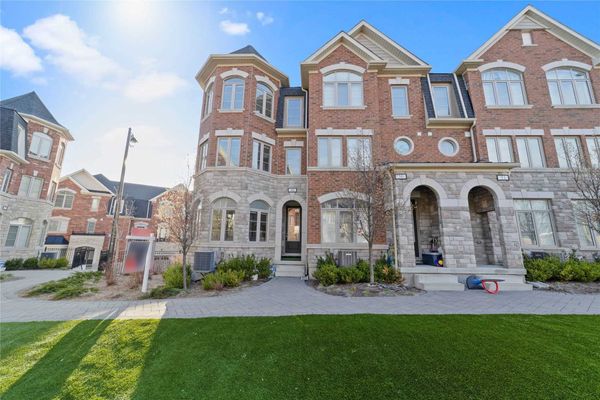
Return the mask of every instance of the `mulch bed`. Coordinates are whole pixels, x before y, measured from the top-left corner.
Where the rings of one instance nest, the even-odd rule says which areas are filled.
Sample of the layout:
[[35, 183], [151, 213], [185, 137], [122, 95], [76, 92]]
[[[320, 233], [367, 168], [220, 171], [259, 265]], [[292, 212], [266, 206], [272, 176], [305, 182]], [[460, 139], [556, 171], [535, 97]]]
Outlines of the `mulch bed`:
[[600, 294], [600, 282], [590, 282], [586, 283], [578, 282], [545, 282], [549, 287], [539, 290], [546, 290], [565, 293], [572, 294]]
[[369, 283], [343, 284], [337, 284], [329, 286], [322, 286], [315, 280], [311, 280], [307, 282], [307, 284], [320, 292], [335, 296], [350, 297], [382, 297], [405, 296], [411, 296], [423, 293], [425, 292], [416, 288], [410, 288], [400, 284], [389, 284], [377, 283], [371, 287]]

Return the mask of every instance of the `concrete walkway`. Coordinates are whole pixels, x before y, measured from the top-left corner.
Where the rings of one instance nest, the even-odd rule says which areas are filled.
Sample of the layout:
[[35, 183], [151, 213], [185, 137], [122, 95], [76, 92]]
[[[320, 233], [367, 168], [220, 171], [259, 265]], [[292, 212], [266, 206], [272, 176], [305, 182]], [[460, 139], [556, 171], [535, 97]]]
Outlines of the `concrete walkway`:
[[70, 273], [65, 271], [18, 271], [12, 273], [25, 279], [0, 283], [0, 322], [53, 320], [121, 318], [129, 319], [140, 318], [191, 318], [221, 316], [271, 316], [313, 314], [348, 314], [363, 313], [386, 314], [494, 314], [503, 313], [526, 314], [600, 314], [600, 295], [575, 295], [540, 291], [526, 292], [501, 292], [497, 295], [490, 295], [480, 291], [450, 292], [431, 292], [413, 296], [366, 298], [348, 298], [326, 295], [311, 288], [298, 278], [276, 278], [262, 285], [238, 292], [213, 297], [134, 301], [51, 301], [19, 297], [16, 292], [48, 280], [59, 279]]

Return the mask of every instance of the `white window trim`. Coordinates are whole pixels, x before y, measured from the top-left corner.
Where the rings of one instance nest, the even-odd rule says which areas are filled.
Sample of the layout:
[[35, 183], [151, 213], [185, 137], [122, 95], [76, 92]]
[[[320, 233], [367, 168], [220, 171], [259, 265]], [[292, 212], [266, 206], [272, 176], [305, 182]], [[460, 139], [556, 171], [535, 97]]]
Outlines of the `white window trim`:
[[[269, 85], [264, 84], [269, 92], [263, 93], [262, 98], [261, 105], [263, 112], [256, 110], [256, 95], [259, 91], [260, 81], [256, 86], [256, 91], [254, 101], [254, 106], [255, 110], [254, 111], [255, 115], [262, 117], [271, 122], [274, 122], [275, 104], [275, 95], [273, 89], [269, 87]], [[271, 97], [271, 117], [266, 115], [267, 107], [267, 98], [269, 94]]]
[[[326, 76], [340, 72], [347, 72], [356, 73], [358, 71], [346, 68], [334, 68], [329, 70], [330, 66], [320, 70], [323, 74], [322, 79], [322, 109], [366, 109], [364, 94], [364, 79], [362, 75], [364, 73], [357, 73], [361, 76], [361, 81], [341, 81], [325, 82]], [[338, 85], [345, 82], [348, 86], [348, 100], [349, 104], [345, 105], [340, 105], [338, 101]], [[325, 84], [334, 84], [335, 89], [334, 92], [334, 98], [333, 105], [325, 105]], [[350, 104], [352, 101], [352, 96], [351, 85], [360, 83], [361, 93], [361, 100], [362, 104]], [[323, 73], [322, 71], [326, 70], [329, 72]], [[342, 64], [346, 66], [349, 64]]]
[[533, 129], [529, 127], [522, 129], [502, 129], [498, 127], [492, 129], [483, 129], [481, 133], [485, 136], [544, 136], [544, 129]]
[[[572, 164], [572, 159], [568, 157], [566, 157], [567, 166], [561, 166], [560, 163], [561, 158], [560, 157], [558, 153], [558, 149], [556, 145], [556, 141], [559, 140], [563, 141], [564, 138], [571, 138], [568, 136], [557, 136], [555, 137], [554, 138], [554, 144], [556, 152], [557, 158], [557, 160], [559, 164], [558, 168], [564, 169], [568, 169], [571, 168]], [[575, 137], [575, 140], [577, 148], [577, 155], [581, 160], [582, 156], [582, 144], [579, 138], [580, 137]], [[564, 147], [564, 142], [563, 144], [563, 149]]]
[[[401, 156], [407, 156], [411, 154], [414, 150], [415, 147], [413, 142], [412, 139], [406, 136], [399, 136], [401, 137], [397, 137], [394, 141], [394, 150], [396, 153], [397, 154]], [[397, 151], [396, 148], [396, 143], [401, 140], [407, 140], [410, 144], [410, 150], [406, 154], [402, 154]]]
[[[18, 190], [17, 195], [28, 198], [37, 199], [39, 199], [43, 190], [44, 179], [40, 177], [36, 176], [28, 175], [22, 175]], [[40, 190], [37, 196], [31, 196], [32, 192], [32, 181], [34, 180], [39, 180], [41, 181]], [[22, 183], [23, 185], [23, 179], [27, 177], [28, 179], [29, 177], [29, 184], [27, 188], [27, 193], [26, 193], [22, 195], [20, 194]]]
[[[48, 225], [48, 233], [67, 233], [68, 231], [68, 226], [71, 218], [58, 216], [54, 216], [50, 218]], [[57, 230], [54, 230], [50, 229], [51, 223], [56, 220], [59, 224]], [[64, 230], [60, 229], [62, 223], [66, 224], [64, 226]]]
[[55, 197], [56, 195], [55, 201], [60, 193], [65, 192], [72, 195], [73, 196], [73, 200], [71, 204], [71, 207], [64, 207], [65, 200], [64, 202], [64, 199], [67, 197], [63, 197], [63, 201], [62, 206], [58, 206], [54, 205], [54, 208], [59, 209], [72, 209], [75, 199], [76, 192], [68, 188], [63, 188], [56, 190], [56, 192]]
[[239, 77], [243, 79], [246, 79], [249, 75], [247, 72], [240, 70], [236, 68], [232, 68], [231, 70], [225, 71], [219, 75], [224, 80], [227, 78], [235, 76]]
[[[269, 220], [270, 208], [267, 210], [254, 208], [250, 207], [248, 217], [248, 242], [253, 243], [265, 243], [269, 241]], [[255, 240], [250, 240], [250, 213], [254, 212], [257, 214], [256, 231], [256, 235]], [[260, 240], [260, 236], [261, 230], [260, 226], [261, 222], [261, 216], [266, 214], [266, 225], [265, 240]], [[265, 202], [270, 207], [269, 203], [261, 199], [257, 199]], [[255, 201], [255, 200], [250, 203]]]
[[[220, 168], [227, 167], [239, 168], [241, 161], [241, 138], [235, 137], [224, 137], [218, 139], [217, 144], [216, 153], [215, 166]], [[227, 139], [228, 141], [228, 161], [227, 165], [218, 165], [219, 157], [219, 143], [220, 139]], [[231, 145], [232, 139], [234, 139], [237, 138], [240, 140], [240, 146], [238, 156], [238, 165], [233, 165], [231, 162]]]
[[[577, 79], [571, 78], [567, 79], [555, 78], [546, 78], [548, 89], [548, 94], [550, 97], [551, 106], [554, 108], [595, 108], [600, 107], [596, 102], [593, 88], [588, 69], [585, 71], [586, 77], [585, 81], [590, 99], [590, 103], [579, 103], [579, 95], [574, 83], [578, 81], [583, 81], [583, 79]], [[563, 89], [560, 83], [564, 81], [572, 83], [573, 93], [576, 102], [564, 104]], [[553, 101], [550, 86], [551, 81], [557, 83], [558, 95], [560, 99], [560, 103], [553, 103]], [[557, 68], [580, 69], [579, 67], [568, 65], [562, 67], [558, 67], [545, 71], [546, 73]]]
[[565, 59], [561, 59], [563, 60], [553, 62], [546, 64], [541, 67], [544, 72], [547, 72], [551, 70], [556, 68], [571, 67], [580, 69], [584, 70], [588, 72], [592, 70], [592, 66], [588, 64], [576, 61]]
[[[252, 169], [264, 172], [271, 173], [272, 169], [273, 151], [273, 145], [265, 142], [259, 139], [254, 139], [252, 143], [252, 165], [251, 167]], [[263, 164], [264, 152], [265, 146], [269, 148], [269, 163], [268, 170], [265, 171], [263, 168]], [[254, 159], [254, 143], [258, 143], [259, 147], [257, 156], [258, 160]], [[259, 161], [259, 168], [256, 167], [256, 161]]]
[[502, 68], [514, 69], [522, 73], [525, 72], [526, 68], [525, 66], [518, 64], [501, 60], [497, 60], [499, 61], [492, 62], [482, 65], [481, 66], [477, 68], [479, 72], [483, 72], [491, 69]]
[[[343, 151], [343, 138], [338, 136], [325, 136], [327, 137], [318, 138], [317, 143], [317, 168], [344, 168]], [[333, 154], [331, 150], [332, 148], [330, 144], [328, 144], [327, 149], [327, 161], [328, 161], [326, 165], [319, 165], [319, 142], [321, 139], [325, 139], [329, 141], [336, 138], [339, 142], [340, 148], [340, 154], [339, 165], [333, 165], [332, 161], [333, 159], [332, 154]]]
[[[484, 87], [486, 83], [492, 84], [493, 90], [494, 100], [495, 104], [487, 104], [487, 100], [485, 97], [485, 89], [484, 92], [484, 100], [486, 108], [531, 108], [534, 106], [528, 103], [528, 98], [526, 92], [523, 72], [516, 70], [520, 77], [519, 80], [503, 79], [493, 80], [489, 80], [481, 78], [482, 82], [482, 87]], [[520, 83], [522, 98], [523, 96], [523, 104], [514, 104], [513, 95], [512, 95], [510, 83], [516, 83], [516, 81]], [[498, 104], [498, 96], [497, 83], [505, 83], [506, 85], [509, 103], [510, 104]], [[509, 68], [495, 68], [493, 69], [507, 70], [507, 73]]]
[[[540, 168], [545, 168], [546, 166], [545, 154], [543, 144], [541, 138], [535, 137], [531, 137], [529, 138], [525, 137], [521, 137], [515, 139], [516, 152], [519, 158], [519, 163], [521, 164], [521, 168], [533, 169]], [[531, 152], [529, 143], [529, 139], [534, 139], [538, 141], [539, 147], [541, 151], [541, 156], [542, 166], [522, 166], [523, 161], [521, 160], [521, 156], [519, 152], [519, 140], [525, 140], [525, 145], [528, 159], [531, 165]]]
[[[450, 95], [450, 87], [452, 87], [448, 84], [432, 84], [431, 86], [432, 96], [432, 100], [434, 108], [434, 113], [436, 118], [452, 118], [452, 107]], [[448, 107], [448, 115], [440, 115], [438, 112], [438, 105], [436, 104], [435, 97], [435, 88], [438, 88], [436, 87], [440, 87], [445, 89], [447, 97]]]
[[[304, 98], [300, 96], [286, 96], [284, 100], [284, 120], [283, 120], [285, 128], [300, 128], [304, 127]], [[288, 125], [288, 106], [289, 100], [300, 100], [301, 107], [300, 108], [300, 125]]]
[[499, 140], [507, 140], [509, 144], [510, 159], [507, 163], [511, 163], [515, 161], [515, 157], [512, 140], [510, 137], [504, 137], [500, 136], [498, 137], [493, 136], [489, 137], [486, 137], [486, 147], [488, 154], [488, 159], [492, 162], [500, 163], [504, 163], [507, 161], [491, 161], [490, 156], [490, 149], [487, 143], [489, 139], [495, 141], [496, 153], [495, 155], [497, 160], [501, 159], [500, 154], [501, 156], [500, 148], [501, 147], [497, 145]]
[[[237, 209], [237, 203], [235, 208], [215, 208], [211, 206], [211, 210], [210, 219], [211, 220], [209, 234], [209, 238], [211, 242], [222, 242], [226, 243], [235, 241], [235, 215], [237, 212], [236, 207]], [[234, 218], [233, 235], [232, 240], [225, 240], [226, 228], [226, 219], [227, 211], [234, 211]], [[221, 211], [221, 218], [219, 236], [218, 240], [212, 240], [213, 224], [213, 216], [215, 210]]]
[[346, 137], [346, 166], [347, 166], [354, 169], [358, 167], [354, 165], [351, 165], [351, 161], [350, 157], [351, 157], [349, 149], [350, 148], [349, 143], [350, 140], [367, 140], [369, 143], [369, 163], [372, 167], [373, 160], [373, 156], [372, 147], [373, 143], [370, 137], [363, 137], [349, 136], [351, 137]]
[[[411, 117], [410, 108], [410, 104], [408, 92], [408, 85], [406, 84], [392, 84], [390, 85], [390, 89], [392, 112], [392, 117], [395, 118], [400, 119], [405, 118], [409, 118]], [[406, 109], [407, 113], [403, 115], [401, 114], [395, 114], [394, 110], [394, 106], [393, 93], [394, 88], [403, 88], [405, 89], [406, 97]]]
[[3, 177], [2, 184], [0, 187], [0, 192], [7, 193], [11, 182], [12, 182], [13, 173], [14, 173], [13, 169], [9, 168], [6, 168], [2, 175]]
[[[97, 220], [94, 218], [88, 218], [86, 222], [86, 233], [89, 234], [95, 233]], [[94, 229], [91, 231], [90, 232], [89, 225], [92, 221], [94, 225]]]
[[[236, 84], [232, 86], [237, 90], [232, 90], [231, 95], [230, 103], [226, 108], [224, 103], [225, 99], [225, 88], [227, 85], [227, 80], [224, 78], [222, 87], [221, 96], [221, 104], [218, 112], [241, 112], [245, 110], [244, 105], [245, 105], [246, 89], [246, 85], [245, 78], [241, 78], [243, 82], [243, 85]], [[242, 91], [242, 101], [241, 108], [236, 108], [235, 105], [236, 94], [239, 87]]]
[[[446, 157], [454, 157], [459, 153], [460, 149], [459, 143], [453, 138], [449, 137], [443, 137], [445, 138], [441, 138], [438, 142], [438, 149], [440, 152], [440, 154]], [[447, 155], [442, 152], [441, 147], [442, 142], [447, 140], [453, 142], [455, 145], [455, 150], [453, 154]]]
[[258, 133], [256, 132], [252, 132], [252, 138], [266, 143], [270, 145], [275, 146], [276, 145], [276, 141], [274, 139], [270, 138], [265, 134]]
[[255, 78], [257, 82], [263, 83], [269, 87], [270, 87], [273, 92], [276, 92], [278, 89], [277, 85], [266, 76], [255, 75]]
[[315, 129], [315, 136], [348, 136], [352, 135], [359, 136], [373, 136], [373, 129], [363, 129], [359, 127], [355, 129], [335, 129], [331, 128], [321, 129]]
[[361, 75], [366, 71], [365, 68], [353, 64], [349, 64], [344, 62], [339, 62], [341, 63], [334, 64], [324, 67], [320, 69], [321, 74], [325, 75], [334, 72], [341, 70], [346, 70], [351, 71], [357, 73]]
[[[285, 168], [284, 173], [287, 176], [301, 176], [302, 174], [302, 150], [303, 142], [300, 142], [301, 146], [291, 146], [293, 145], [286, 146], [284, 143], [285, 161], [284, 159], [285, 164]], [[288, 174], [287, 172], [288, 160], [287, 154], [288, 156], [288, 150], [295, 150], [300, 152], [300, 158], [299, 173], [297, 174]]]
[[[521, 246], [524, 248], [551, 248], [556, 247], [557, 243], [557, 234], [552, 207], [551, 201], [547, 199], [519, 199], [513, 200], [543, 200], [547, 202], [548, 208], [545, 210], [535, 210], [531, 209], [527, 210], [515, 210], [515, 214], [517, 215], [517, 224]], [[523, 244], [521, 230], [519, 226], [518, 217], [518, 213], [531, 213], [535, 216], [535, 213], [548, 213], [550, 221], [551, 228], [553, 235], [554, 245], [539, 245], [539, 238], [538, 227], [536, 223], [535, 217], [532, 217], [533, 221], [533, 226], [535, 237], [537, 244]]]
[[[46, 161], [50, 160], [50, 157], [52, 153], [53, 139], [48, 135], [42, 132], [33, 132], [31, 142], [29, 145], [29, 150], [28, 155], [34, 158]], [[40, 141], [40, 146], [43, 141], [48, 141], [50, 144], [49, 150], [47, 156], [42, 155], [32, 152], [33, 139], [37, 137]]]

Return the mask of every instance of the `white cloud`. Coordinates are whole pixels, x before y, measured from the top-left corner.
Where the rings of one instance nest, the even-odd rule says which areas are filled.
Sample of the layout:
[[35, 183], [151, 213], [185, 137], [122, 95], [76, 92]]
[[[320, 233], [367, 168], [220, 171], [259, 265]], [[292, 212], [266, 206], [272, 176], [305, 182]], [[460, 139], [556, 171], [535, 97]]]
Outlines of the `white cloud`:
[[97, 43], [97, 39], [89, 36], [68, 16], [57, 14], [39, 20], [24, 29], [24, 36], [30, 40], [34, 47], [44, 50], [48, 53], [45, 58], [65, 72], [85, 82], [94, 83], [101, 83], [107, 80], [114, 80], [115, 76], [121, 75], [124, 71], [117, 63], [104, 55], [94, 47]]
[[256, 13], [256, 17], [260, 23], [264, 26], [268, 25], [274, 22], [274, 18], [271, 16], [267, 15], [263, 12], [260, 12], [260, 11]]
[[222, 15], [226, 14], [230, 12], [228, 8], [226, 7], [225, 7], [223, 8], [219, 11], [220, 16], [221, 15]]
[[229, 20], [222, 20], [219, 25], [220, 29], [227, 34], [232, 35], [244, 35], [250, 32], [250, 30], [247, 23], [239, 23], [233, 22]]
[[130, 99], [140, 102], [150, 102], [168, 96], [172, 95], [179, 89], [186, 85], [186, 81], [174, 74], [168, 73], [151, 72], [145, 73], [137, 77], [130, 80], [125, 86], [124, 93]]
[[13, 30], [0, 26], [0, 68], [8, 70], [17, 75], [23, 75], [43, 70], [41, 59], [35, 55], [34, 51], [21, 37], [18, 33]]

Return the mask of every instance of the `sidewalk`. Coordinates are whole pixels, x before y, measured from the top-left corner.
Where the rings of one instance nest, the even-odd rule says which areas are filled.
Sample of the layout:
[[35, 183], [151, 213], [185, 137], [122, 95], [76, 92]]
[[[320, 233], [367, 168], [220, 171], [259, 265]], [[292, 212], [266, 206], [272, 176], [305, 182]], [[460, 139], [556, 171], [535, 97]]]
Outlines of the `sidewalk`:
[[133, 301], [51, 301], [17, 297], [17, 292], [46, 280], [59, 279], [67, 275], [67, 271], [15, 271], [13, 275], [27, 278], [0, 283], [0, 322], [21, 321], [121, 318], [127, 319], [146, 318], [190, 318], [232, 316], [271, 316], [313, 314], [354, 314], [363, 313], [386, 314], [600, 314], [600, 295], [577, 295], [543, 291], [523, 292], [501, 292], [497, 295], [490, 295], [480, 291], [450, 292], [431, 292], [413, 296], [366, 298], [349, 298], [327, 295], [312, 289], [298, 278], [276, 278], [260, 286], [248, 288], [240, 292], [212, 297]]

